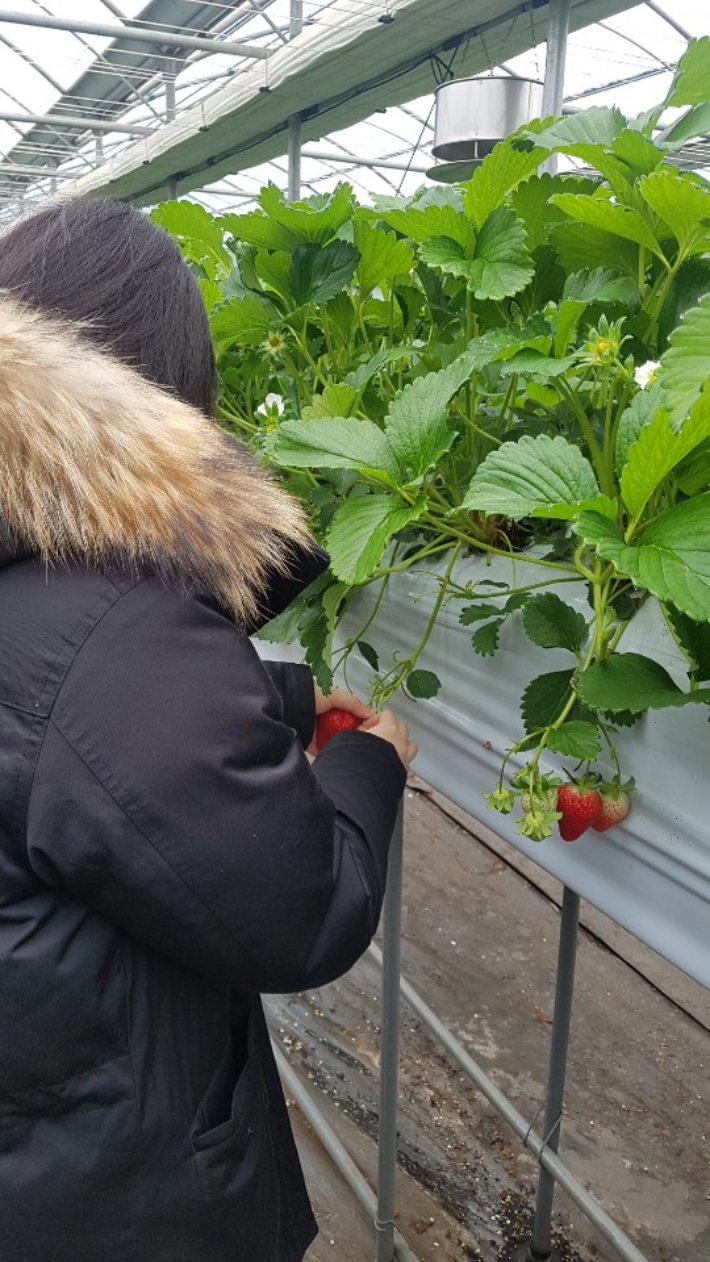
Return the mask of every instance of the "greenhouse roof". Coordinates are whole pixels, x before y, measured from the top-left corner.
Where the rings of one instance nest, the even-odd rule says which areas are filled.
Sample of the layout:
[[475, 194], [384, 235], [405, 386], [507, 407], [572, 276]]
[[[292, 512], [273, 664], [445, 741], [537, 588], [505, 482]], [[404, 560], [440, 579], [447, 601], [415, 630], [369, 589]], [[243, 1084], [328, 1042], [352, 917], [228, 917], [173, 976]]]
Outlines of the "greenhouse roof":
[[[324, 191], [346, 175], [363, 197], [376, 192], [411, 191], [422, 183], [430, 166], [434, 89], [448, 77], [494, 71], [532, 78], [544, 77], [547, 4], [533, 0], [438, 0], [435, 10], [428, 0], [249, 0], [234, 4], [187, 0], [45, 0], [14, 0], [14, 9], [0, 8], [0, 214], [6, 221], [65, 191], [107, 192], [148, 205], [170, 195], [189, 195], [211, 205], [247, 204], [268, 178], [285, 185], [288, 118], [298, 115], [302, 122], [304, 191]], [[633, 7], [625, 0], [572, 0], [566, 78], [566, 108], [615, 103], [631, 115], [664, 98], [673, 66], [691, 36], [710, 33], [710, 0], [674, 0], [672, 7], [650, 1]], [[710, 141], [704, 140], [680, 160], [692, 168], [710, 165]]]

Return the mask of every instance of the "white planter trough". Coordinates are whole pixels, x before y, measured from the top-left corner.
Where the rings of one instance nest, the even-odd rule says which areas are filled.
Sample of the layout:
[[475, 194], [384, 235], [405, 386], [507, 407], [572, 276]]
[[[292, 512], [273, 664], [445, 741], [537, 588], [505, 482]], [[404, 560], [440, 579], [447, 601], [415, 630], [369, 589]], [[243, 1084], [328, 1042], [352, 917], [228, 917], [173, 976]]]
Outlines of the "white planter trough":
[[[505, 749], [523, 736], [519, 705], [524, 688], [536, 675], [570, 665], [569, 653], [537, 648], [526, 638], [516, 613], [505, 624], [496, 656], [479, 657], [470, 646], [471, 631], [458, 623], [461, 601], [444, 608], [418, 666], [436, 672], [443, 686], [433, 700], [414, 702], [399, 694], [391, 703], [409, 722], [420, 749], [415, 769], [422, 778], [701, 984], [710, 988], [710, 819], [706, 786], [710, 747], [710, 728], [706, 706], [653, 712], [615, 738], [624, 775], [633, 775], [637, 783], [631, 812], [625, 823], [602, 835], [591, 831], [571, 845], [556, 835], [538, 844], [517, 834], [515, 817], [488, 811], [481, 795], [494, 787]], [[389, 665], [394, 650], [409, 652], [419, 643], [435, 598], [433, 577], [411, 572], [392, 576], [377, 618], [365, 637], [379, 653], [381, 668]], [[626, 631], [620, 649], [645, 653], [659, 661], [681, 685], [687, 685], [685, 666], [656, 606], [649, 601]], [[491, 565], [474, 558], [459, 561], [453, 576], [459, 584], [483, 577], [517, 586], [541, 581], [545, 572], [523, 560], [494, 559]], [[341, 640], [355, 635], [364, 623], [376, 597], [373, 589], [367, 589], [356, 598], [339, 629]], [[365, 695], [373, 673], [355, 651], [348, 664], [349, 685]], [[590, 616], [582, 583], [557, 589], [568, 601]], [[548, 754], [543, 765], [559, 770], [560, 762]]]

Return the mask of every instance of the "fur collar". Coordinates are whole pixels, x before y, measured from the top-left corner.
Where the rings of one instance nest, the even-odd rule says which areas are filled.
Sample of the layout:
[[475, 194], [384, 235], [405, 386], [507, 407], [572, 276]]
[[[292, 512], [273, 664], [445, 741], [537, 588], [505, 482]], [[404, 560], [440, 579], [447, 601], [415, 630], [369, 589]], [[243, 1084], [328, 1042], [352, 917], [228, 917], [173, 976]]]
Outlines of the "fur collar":
[[243, 625], [257, 620], [267, 584], [276, 575], [288, 575], [297, 553], [310, 543], [302, 510], [237, 443], [196, 410], [179, 401], [82, 338], [80, 330], [27, 309], [6, 294], [0, 294], [0, 548], [21, 545], [50, 562], [82, 561], [94, 566], [116, 560], [131, 567], [146, 566], [169, 583], [185, 590], [197, 587], [217, 597]]

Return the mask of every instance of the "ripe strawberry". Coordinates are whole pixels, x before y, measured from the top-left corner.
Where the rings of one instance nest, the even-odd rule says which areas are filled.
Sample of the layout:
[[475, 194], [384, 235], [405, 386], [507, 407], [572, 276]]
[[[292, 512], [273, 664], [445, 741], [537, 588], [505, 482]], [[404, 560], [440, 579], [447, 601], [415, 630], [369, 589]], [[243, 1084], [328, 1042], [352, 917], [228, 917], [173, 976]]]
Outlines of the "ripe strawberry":
[[604, 784], [599, 787], [602, 803], [602, 808], [600, 816], [597, 822], [592, 825], [596, 832], [602, 833], [623, 821], [628, 815], [630, 808], [630, 791], [633, 787], [633, 780], [621, 785], [618, 779], [611, 783]]
[[319, 751], [329, 740], [339, 732], [358, 729], [361, 724], [361, 720], [345, 710], [334, 708], [318, 716], [316, 723], [316, 732], [315, 737], [316, 747]]
[[559, 832], [562, 839], [569, 842], [576, 840], [600, 818], [602, 810], [602, 799], [593, 781], [582, 780], [563, 785], [559, 788], [557, 796], [557, 808], [562, 814], [559, 824]]

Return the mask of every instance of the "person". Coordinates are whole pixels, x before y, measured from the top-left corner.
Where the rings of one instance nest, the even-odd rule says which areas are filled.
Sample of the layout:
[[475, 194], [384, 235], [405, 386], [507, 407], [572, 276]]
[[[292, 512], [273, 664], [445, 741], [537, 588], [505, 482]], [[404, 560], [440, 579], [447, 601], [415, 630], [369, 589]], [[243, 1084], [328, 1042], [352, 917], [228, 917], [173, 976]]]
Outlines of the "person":
[[[248, 635], [324, 568], [325, 558], [313, 548], [300, 508], [214, 420], [215, 366], [200, 289], [171, 238], [136, 210], [110, 200], [77, 200], [46, 209], [13, 227], [0, 242], [0, 1257], [5, 1262], [299, 1262], [316, 1234], [259, 996], [322, 986], [348, 970], [370, 943], [381, 911], [390, 836], [415, 744], [392, 713], [373, 715], [353, 696], [320, 694], [307, 667], [261, 662]], [[363, 729], [339, 734], [309, 762], [316, 713], [335, 703], [363, 719]]]

